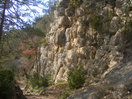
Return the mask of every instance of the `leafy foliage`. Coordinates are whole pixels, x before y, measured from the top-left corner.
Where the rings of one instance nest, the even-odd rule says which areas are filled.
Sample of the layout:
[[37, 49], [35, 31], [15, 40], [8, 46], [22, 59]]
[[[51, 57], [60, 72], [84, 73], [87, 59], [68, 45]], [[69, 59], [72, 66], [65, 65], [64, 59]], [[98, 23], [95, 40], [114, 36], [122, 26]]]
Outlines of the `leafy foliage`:
[[68, 79], [69, 87], [72, 89], [76, 89], [82, 87], [85, 82], [85, 76], [83, 67], [79, 67], [77, 68], [71, 69], [68, 74]]
[[13, 96], [14, 88], [14, 81], [13, 83], [14, 79], [14, 74], [11, 70], [0, 68], [0, 99], [13, 99], [11, 97]]
[[125, 40], [127, 40], [127, 42], [132, 41], [132, 20], [128, 20], [128, 22], [127, 22], [125, 27], [124, 36]]
[[90, 23], [89, 21], [91, 28], [92, 26], [92, 28], [97, 30], [102, 29], [102, 19], [103, 17], [99, 15], [96, 15], [92, 14], [94, 15], [91, 14], [89, 19]]
[[30, 37], [35, 36], [45, 36], [45, 33], [40, 30], [39, 28], [35, 28], [30, 26], [27, 27], [22, 30], [25, 32], [27, 32], [28, 36], [32, 36]]
[[60, 99], [67, 99], [68, 95], [69, 97], [71, 93], [71, 90], [65, 90], [65, 91], [61, 93]]
[[53, 13], [49, 13], [49, 14], [42, 17], [36, 18], [34, 25], [34, 27], [40, 30], [44, 33], [45, 33], [45, 34], [49, 32], [50, 28], [50, 24], [53, 20]]
[[48, 43], [46, 39], [45, 38], [41, 40], [40, 43], [42, 46], [46, 46]]
[[79, 5], [84, 1], [80, 0], [71, 0], [69, 4], [70, 7], [79, 7]]
[[34, 76], [29, 76], [28, 79], [30, 85], [31, 83], [32, 88], [35, 89], [42, 87], [47, 87], [49, 84], [49, 80], [47, 76], [43, 77], [37, 74], [32, 75]]
[[[52, 11], [51, 8], [54, 4], [56, 0], [50, 0], [46, 1], [38, 0], [4, 0], [0, 1], [0, 16], [1, 20], [0, 25], [0, 41], [2, 40], [2, 36], [4, 36], [4, 34], [8, 34], [6, 33], [13, 29], [22, 29], [23, 27], [27, 27], [28, 24], [32, 24], [34, 19], [36, 19], [34, 18], [40, 16], [40, 13], [39, 13], [40, 11], [42, 12], [41, 15], [47, 14], [51, 12]], [[43, 11], [40, 10], [39, 12], [37, 9], [42, 9]]]

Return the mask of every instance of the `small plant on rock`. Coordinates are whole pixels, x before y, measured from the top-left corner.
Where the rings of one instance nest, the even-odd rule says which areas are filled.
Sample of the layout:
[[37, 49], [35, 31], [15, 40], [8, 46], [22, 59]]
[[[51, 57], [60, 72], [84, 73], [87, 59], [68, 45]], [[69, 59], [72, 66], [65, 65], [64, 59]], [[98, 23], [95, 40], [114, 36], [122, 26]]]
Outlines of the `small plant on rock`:
[[65, 91], [61, 93], [60, 99], [67, 99], [67, 97], [69, 97], [72, 92], [70, 91], [72, 90], [65, 90]]
[[81, 87], [82, 87], [85, 82], [85, 76], [83, 67], [80, 66], [80, 67], [72, 69], [68, 72], [68, 82], [70, 89], [77, 89]]
[[124, 36], [123, 36], [126, 41], [128, 42], [132, 41], [132, 20], [129, 20], [126, 24], [124, 34]]
[[89, 20], [89, 25], [94, 29], [98, 30], [102, 29], [102, 18], [104, 18], [100, 15], [96, 15], [92, 14], [94, 15], [91, 14]]
[[79, 7], [79, 5], [84, 1], [80, 0], [71, 0], [69, 4], [69, 7]]
[[35, 89], [42, 87], [47, 87], [49, 84], [48, 80], [49, 82], [48, 77], [44, 76], [46, 77], [43, 77], [37, 74], [32, 75], [34, 76], [30, 76], [28, 77], [29, 83], [30, 85], [31, 83], [32, 88]]

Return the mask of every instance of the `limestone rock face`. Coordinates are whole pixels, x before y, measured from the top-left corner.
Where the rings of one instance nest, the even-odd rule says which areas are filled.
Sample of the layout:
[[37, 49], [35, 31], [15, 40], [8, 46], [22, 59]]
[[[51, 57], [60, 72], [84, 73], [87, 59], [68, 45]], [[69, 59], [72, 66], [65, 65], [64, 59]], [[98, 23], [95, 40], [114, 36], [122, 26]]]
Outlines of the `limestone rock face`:
[[62, 7], [67, 8], [69, 4], [70, 0], [59, 0], [58, 5], [58, 7]]
[[58, 19], [58, 23], [59, 27], [66, 27], [70, 26], [70, 21], [67, 16], [63, 16]]
[[76, 14], [74, 15], [79, 16], [83, 16], [84, 14], [84, 9], [80, 8], [76, 10]]
[[65, 10], [65, 14], [69, 17], [73, 16], [75, 12], [75, 7], [70, 7], [66, 9]]
[[121, 22], [120, 17], [116, 17], [116, 16], [112, 18], [110, 25], [110, 32], [114, 32], [114, 33], [118, 31], [119, 28], [121, 28]]
[[61, 7], [62, 8], [58, 8], [56, 12], [56, 16], [64, 16], [65, 14], [65, 8]]
[[[75, 68], [79, 65], [84, 66], [87, 74], [86, 77], [89, 78], [93, 78], [96, 80], [90, 80], [89, 83], [90, 84], [94, 83], [96, 85], [91, 85], [85, 90], [83, 90], [70, 96], [68, 99], [105, 99], [104, 97], [105, 95], [106, 99], [114, 99], [112, 98], [107, 98], [112, 95], [109, 92], [105, 94], [99, 95], [100, 93], [104, 93], [111, 88], [117, 88], [117, 90], [115, 89], [114, 94], [118, 94], [122, 93], [118, 89], [124, 88], [132, 83], [132, 50], [132, 39], [129, 32], [127, 28], [128, 20], [131, 20], [131, 17], [128, 15], [129, 11], [126, 11], [132, 4], [131, 0], [111, 0], [113, 1], [108, 0], [108, 2], [105, 0], [82, 0], [83, 2], [78, 6], [68, 7], [70, 0], [61, 0], [57, 5], [58, 8], [54, 11], [54, 21], [51, 25], [51, 29], [49, 33], [48, 32], [46, 37], [48, 45], [44, 46], [40, 46], [40, 52], [41, 54], [37, 63], [34, 67], [33, 72], [38, 71], [42, 75], [50, 74], [54, 78], [52, 78], [54, 82], [63, 81], [67, 81], [67, 73], [71, 68]], [[128, 98], [124, 98], [123, 93], [121, 97], [116, 99], [130, 99]], [[129, 37], [129, 40], [126, 38]], [[103, 89], [106, 88], [106, 90]]]
[[63, 29], [61, 29], [56, 32], [55, 39], [55, 44], [62, 46], [65, 45], [66, 42], [65, 29], [61, 28]]

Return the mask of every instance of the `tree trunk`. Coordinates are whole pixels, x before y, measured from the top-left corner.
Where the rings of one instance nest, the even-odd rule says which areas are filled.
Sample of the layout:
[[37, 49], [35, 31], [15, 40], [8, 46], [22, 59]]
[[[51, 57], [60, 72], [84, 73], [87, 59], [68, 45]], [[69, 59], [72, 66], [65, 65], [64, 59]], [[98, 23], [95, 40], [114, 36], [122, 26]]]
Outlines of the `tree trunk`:
[[0, 43], [2, 39], [3, 29], [5, 17], [5, 12], [7, 4], [7, 0], [5, 0], [3, 8], [2, 16], [0, 26]]

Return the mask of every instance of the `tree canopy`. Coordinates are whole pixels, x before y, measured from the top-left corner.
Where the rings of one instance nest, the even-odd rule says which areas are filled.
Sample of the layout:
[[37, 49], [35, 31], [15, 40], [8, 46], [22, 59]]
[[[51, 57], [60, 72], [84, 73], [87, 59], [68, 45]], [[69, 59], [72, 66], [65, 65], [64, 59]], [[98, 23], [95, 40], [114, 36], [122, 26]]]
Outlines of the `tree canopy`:
[[[20, 29], [27, 26], [27, 24], [28, 24], [32, 23], [33, 19], [33, 15], [34, 17], [40, 14], [39, 13], [37, 10], [38, 8], [42, 9], [43, 13], [47, 13], [49, 10], [49, 6], [51, 5], [51, 1], [52, 3], [55, 1], [51, 0], [47, 1], [48, 2], [44, 2], [41, 0], [0, 0], [0, 19], [1, 17], [0, 22], [0, 42], [2, 38], [2, 35], [6, 34], [8, 32], [13, 29]], [[24, 19], [28, 19], [26, 21], [26, 23]]]

